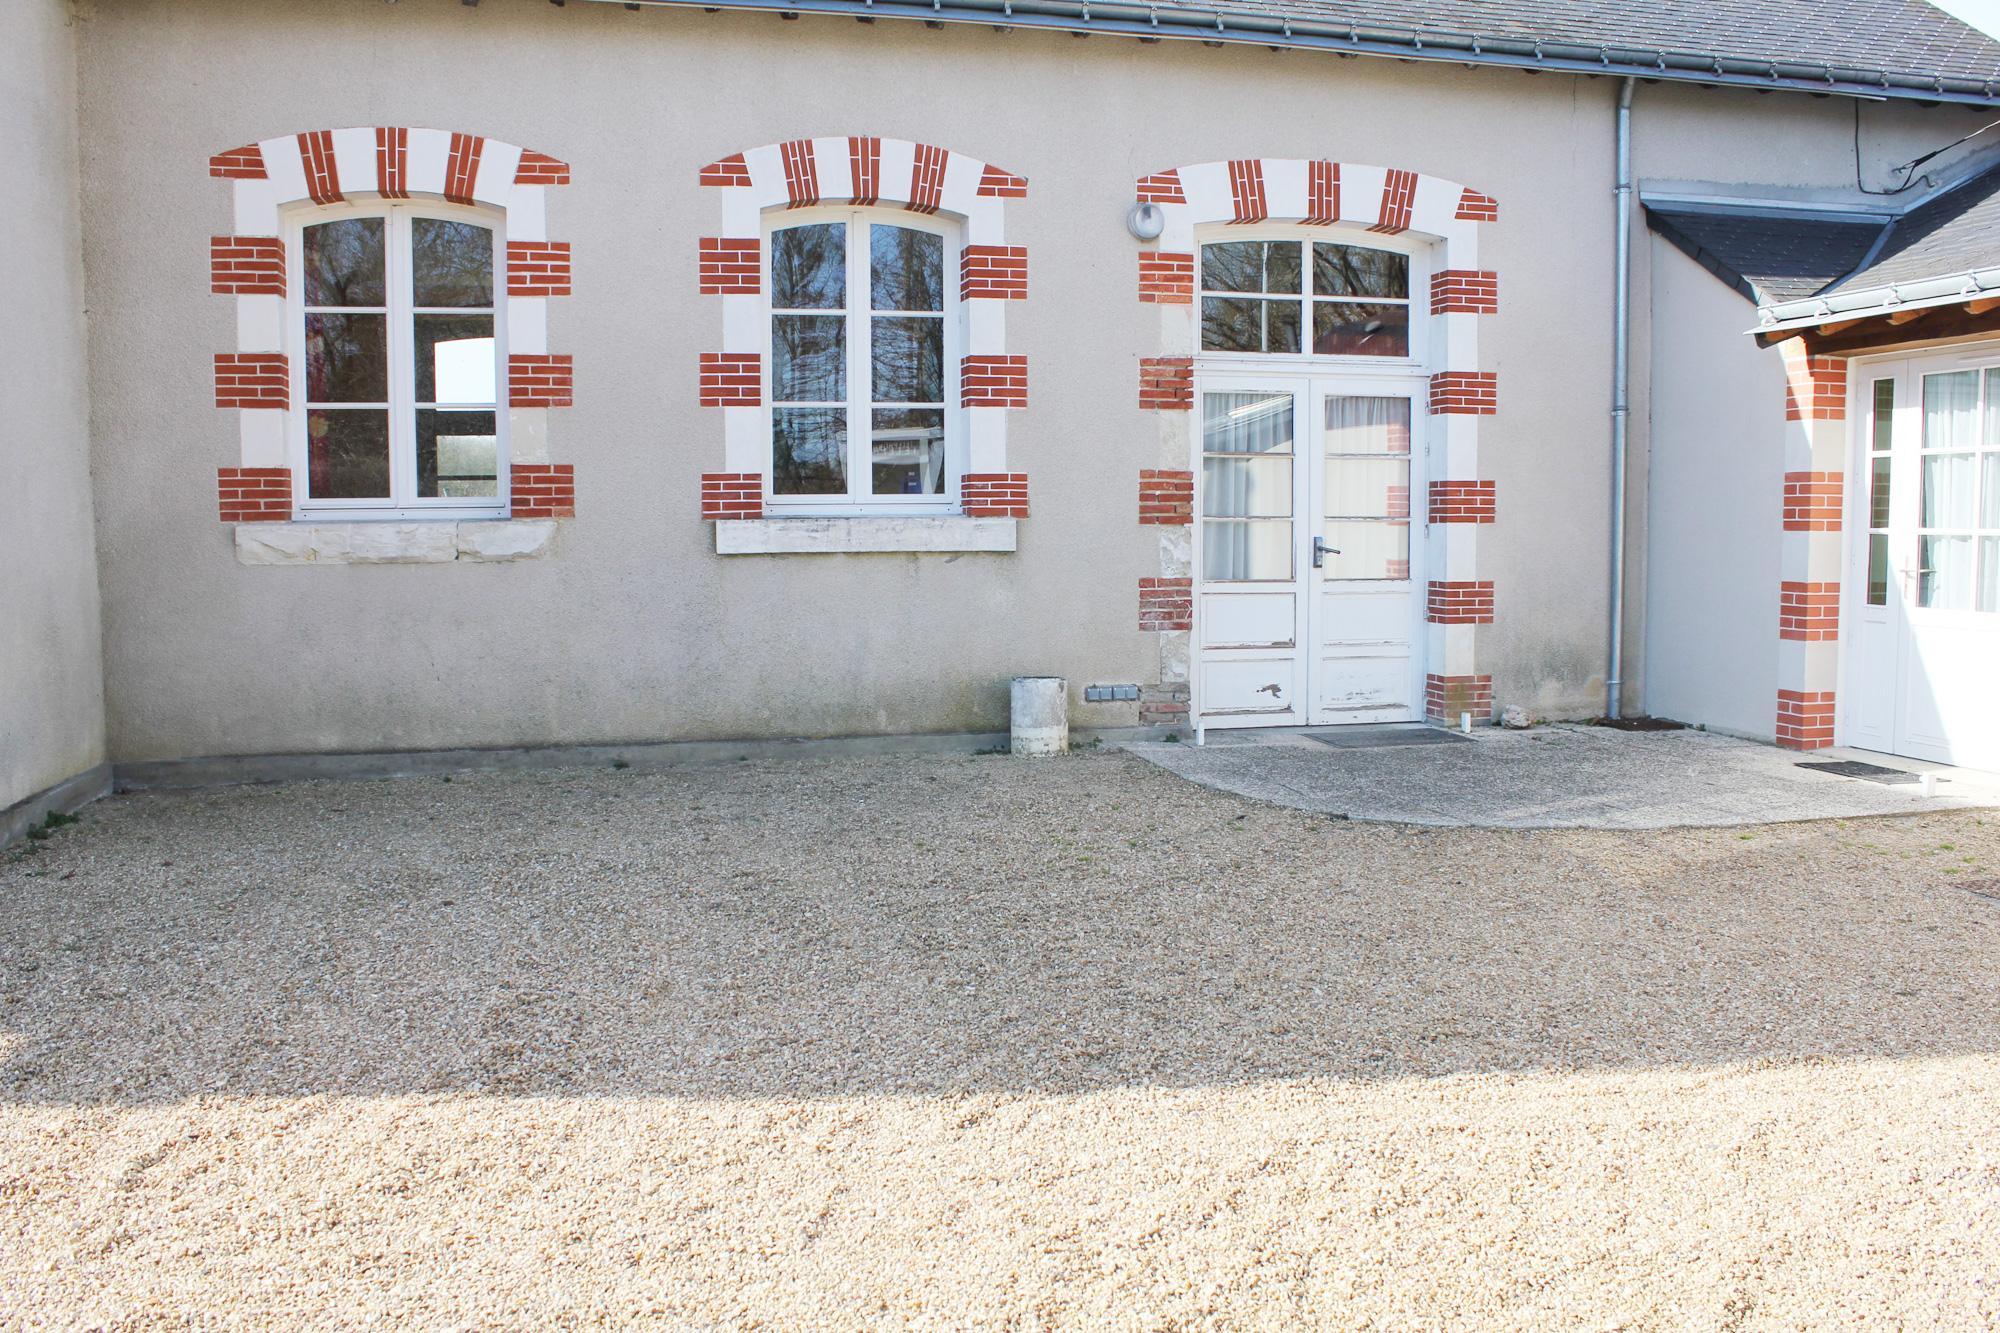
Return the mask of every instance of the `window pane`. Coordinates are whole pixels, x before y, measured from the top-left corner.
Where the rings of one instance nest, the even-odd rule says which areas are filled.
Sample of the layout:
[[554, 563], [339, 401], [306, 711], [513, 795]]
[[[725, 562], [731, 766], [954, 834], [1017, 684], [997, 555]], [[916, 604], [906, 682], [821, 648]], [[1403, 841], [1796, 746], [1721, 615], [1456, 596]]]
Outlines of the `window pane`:
[[384, 402], [388, 400], [385, 314], [320, 314], [306, 315], [306, 390], [308, 402]]
[[1891, 458], [1885, 455], [1873, 458], [1871, 465], [1870, 504], [1870, 528], [1884, 529], [1889, 526], [1891, 472]]
[[304, 228], [303, 263], [307, 306], [380, 306], [385, 304], [383, 218], [349, 218]]
[[1981, 511], [1979, 526], [1990, 529], [2000, 529], [2000, 453], [1989, 453], [1984, 456], [1983, 469], [1983, 491], [1980, 505]]
[[1925, 455], [1922, 460], [1920, 503], [1920, 528], [1962, 528], [1974, 526], [1975, 510], [1975, 471], [1978, 455], [1968, 454]]
[[1400, 253], [1325, 242], [1314, 242], [1314, 293], [1324, 296], [1348, 296], [1408, 298], [1408, 257]]
[[943, 398], [943, 320], [923, 317], [875, 317], [872, 328], [872, 395], [877, 402], [941, 402]]
[[1973, 538], [1962, 536], [1927, 536], [1920, 539], [1919, 605], [1928, 608], [1965, 610], [1972, 608], [1975, 579]]
[[779, 495], [838, 495], [846, 492], [846, 412], [836, 408], [773, 408], [773, 493]]
[[477, 406], [496, 404], [497, 386], [496, 353], [492, 315], [419, 315], [414, 316], [415, 350], [415, 396], [417, 402]]
[[1342, 302], [1315, 302], [1314, 352], [1323, 355], [1407, 356], [1409, 349], [1409, 307], [1405, 305], [1370, 304]]
[[1886, 533], [1871, 533], [1868, 538], [1868, 551], [1867, 604], [1874, 606], [1885, 606], [1887, 602], [1889, 569], [1888, 560], [1888, 537]]
[[419, 217], [411, 225], [413, 301], [416, 306], [487, 307], [493, 306], [493, 239], [490, 230], [472, 223]]
[[846, 397], [846, 318], [839, 316], [778, 315], [773, 317], [772, 400], [780, 402], [833, 402]]
[[871, 489], [875, 495], [942, 495], [945, 489], [944, 409], [875, 410], [871, 443]]
[[1293, 577], [1292, 550], [1292, 527], [1289, 520], [1250, 520], [1206, 519], [1203, 524], [1203, 578], [1210, 581], [1289, 580]]
[[1293, 399], [1290, 394], [1226, 393], [1204, 394], [1203, 450], [1208, 453], [1248, 453], [1291, 452], [1293, 445]]
[[1378, 459], [1329, 456], [1326, 461], [1325, 512], [1329, 517], [1367, 517], [1409, 519], [1410, 513], [1409, 462], [1404, 458]]
[[1219, 351], [1264, 352], [1262, 300], [1204, 297], [1202, 301], [1202, 345], [1205, 350]]
[[1891, 449], [1896, 381], [1892, 379], [1876, 380], [1873, 389], [1872, 448], [1879, 452], [1887, 452]]
[[498, 495], [496, 418], [494, 412], [451, 412], [425, 408], [416, 411], [418, 492], [419, 497], [494, 497]]
[[777, 231], [772, 235], [771, 276], [772, 305], [774, 309], [840, 309], [845, 307], [845, 223], [829, 223], [795, 227]]
[[1408, 454], [1411, 446], [1411, 406], [1408, 398], [1329, 395], [1324, 401], [1326, 436], [1325, 448], [1327, 455]]
[[910, 311], [943, 311], [943, 240], [937, 234], [889, 225], [876, 225], [871, 228], [871, 273], [872, 309], [879, 310]]
[[1301, 245], [1297, 242], [1263, 241], [1218, 242], [1202, 246], [1202, 285], [1205, 290], [1227, 292], [1299, 294]]
[[390, 495], [387, 412], [383, 410], [314, 410], [308, 413], [309, 495], [316, 499], [363, 499], [386, 498]]
[[1323, 576], [1328, 579], [1407, 579], [1409, 575], [1409, 524], [1403, 521], [1346, 520], [1327, 522], [1324, 539], [1330, 550], [1324, 557], [1322, 566]]
[[1289, 517], [1292, 513], [1292, 460], [1286, 456], [1270, 457], [1209, 457], [1204, 459], [1203, 514], [1221, 517]]
[[1979, 371], [1965, 371], [1925, 376], [1923, 382], [1923, 448], [1977, 448], [1979, 392]]
[[1986, 537], [1981, 540], [1981, 565], [1977, 609], [1984, 612], [1993, 612], [2000, 609], [2000, 538]]

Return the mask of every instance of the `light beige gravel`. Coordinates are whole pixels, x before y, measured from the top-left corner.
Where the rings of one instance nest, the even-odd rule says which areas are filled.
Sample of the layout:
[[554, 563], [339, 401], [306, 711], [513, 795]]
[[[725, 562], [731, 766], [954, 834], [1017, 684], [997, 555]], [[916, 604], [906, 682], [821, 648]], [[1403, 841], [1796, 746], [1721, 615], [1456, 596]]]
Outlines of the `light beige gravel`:
[[1990, 814], [1675, 833], [1501, 832], [1360, 825], [1249, 804], [1113, 754], [1044, 761], [929, 757], [314, 784], [110, 799], [32, 852], [0, 853], [0, 1328], [439, 1329], [1984, 1329], [2000, 1322], [2000, 882], [2000, 827]]

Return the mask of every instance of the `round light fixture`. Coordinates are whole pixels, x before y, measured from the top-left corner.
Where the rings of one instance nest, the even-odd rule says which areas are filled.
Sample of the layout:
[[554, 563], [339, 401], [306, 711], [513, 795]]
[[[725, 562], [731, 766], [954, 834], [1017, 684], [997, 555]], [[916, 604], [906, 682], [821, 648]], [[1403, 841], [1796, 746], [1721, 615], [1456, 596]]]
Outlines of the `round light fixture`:
[[1145, 242], [1156, 239], [1163, 233], [1166, 219], [1163, 208], [1155, 202], [1139, 202], [1134, 204], [1128, 213], [1127, 228], [1135, 238]]

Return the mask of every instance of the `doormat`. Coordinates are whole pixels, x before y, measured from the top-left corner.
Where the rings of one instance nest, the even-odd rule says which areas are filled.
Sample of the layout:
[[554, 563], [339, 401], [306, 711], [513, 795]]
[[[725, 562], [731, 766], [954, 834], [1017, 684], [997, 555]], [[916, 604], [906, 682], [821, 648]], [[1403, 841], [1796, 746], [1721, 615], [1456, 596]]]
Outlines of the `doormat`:
[[1469, 741], [1469, 737], [1432, 727], [1377, 726], [1359, 725], [1304, 733], [1308, 738], [1333, 748], [1380, 748], [1457, 743]]
[[1800, 762], [1795, 765], [1800, 768], [1824, 772], [1837, 776], [1867, 780], [1889, 785], [1917, 784], [1920, 780], [1919, 774], [1859, 761], [1843, 760], [1836, 761]]

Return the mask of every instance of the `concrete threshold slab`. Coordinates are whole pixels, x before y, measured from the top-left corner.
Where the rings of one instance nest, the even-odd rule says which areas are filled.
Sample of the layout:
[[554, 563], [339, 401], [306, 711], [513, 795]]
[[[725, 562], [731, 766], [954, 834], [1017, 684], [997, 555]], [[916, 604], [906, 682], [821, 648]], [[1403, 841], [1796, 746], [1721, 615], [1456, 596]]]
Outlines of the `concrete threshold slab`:
[[[1632, 732], [1560, 723], [1519, 732], [1480, 728], [1459, 744], [1327, 746], [1293, 728], [1272, 735], [1238, 730], [1221, 744], [1126, 742], [1128, 751], [1195, 783], [1272, 804], [1354, 819], [1427, 825], [1511, 828], [1651, 828], [1748, 825], [2000, 806], [2000, 775], [1844, 750], [1802, 755], [1764, 744], [1700, 731]], [[1800, 759], [1849, 758], [1938, 775], [1935, 794], [1926, 798], [1916, 784], [1892, 786], [1797, 768]]]

